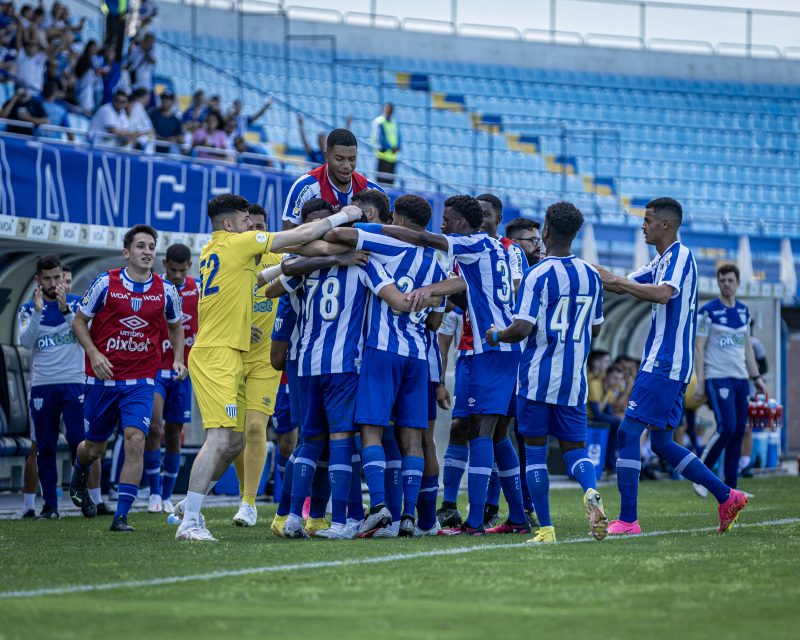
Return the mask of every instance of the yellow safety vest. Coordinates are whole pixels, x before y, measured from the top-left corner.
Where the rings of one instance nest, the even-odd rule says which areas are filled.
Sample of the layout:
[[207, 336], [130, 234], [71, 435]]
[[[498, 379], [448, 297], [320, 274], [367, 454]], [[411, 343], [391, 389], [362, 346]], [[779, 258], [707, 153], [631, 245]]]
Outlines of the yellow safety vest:
[[[385, 151], [376, 150], [376, 155], [378, 159], [393, 163], [397, 162], [398, 153], [392, 150], [398, 143], [399, 138], [397, 125], [395, 120], [388, 120], [382, 115], [376, 119], [377, 125], [381, 128], [388, 147]], [[376, 147], [380, 148], [380, 140], [376, 140], [374, 143]]]

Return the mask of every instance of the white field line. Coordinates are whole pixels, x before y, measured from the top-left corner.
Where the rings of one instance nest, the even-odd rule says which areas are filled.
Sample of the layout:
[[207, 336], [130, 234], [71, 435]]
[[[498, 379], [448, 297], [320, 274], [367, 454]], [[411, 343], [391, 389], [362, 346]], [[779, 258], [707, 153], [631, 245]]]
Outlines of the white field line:
[[[69, 594], [120, 589], [148, 587], [267, 573], [286, 572], [398, 562], [423, 558], [461, 555], [476, 552], [535, 547], [526, 543], [506, 543], [502, 544], [485, 544], [404, 554], [394, 554], [376, 557], [265, 566], [231, 570], [224, 570], [198, 574], [119, 582], [82, 585], [69, 585], [49, 588], [0, 592], [0, 600]], [[610, 536], [605, 541], [610, 541], [671, 535], [681, 535], [715, 531], [716, 527], [652, 531], [633, 536]], [[777, 526], [800, 523], [799, 517], [738, 524], [735, 528]], [[561, 540], [545, 547], [596, 542], [591, 537]]]

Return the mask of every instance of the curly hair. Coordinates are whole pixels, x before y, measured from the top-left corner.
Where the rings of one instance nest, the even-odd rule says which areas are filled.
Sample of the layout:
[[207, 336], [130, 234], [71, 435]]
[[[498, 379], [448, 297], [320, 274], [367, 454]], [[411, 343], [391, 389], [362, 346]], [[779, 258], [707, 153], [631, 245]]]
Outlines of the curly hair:
[[406, 195], [398, 198], [395, 202], [394, 209], [396, 213], [407, 218], [413, 223], [423, 228], [427, 227], [432, 215], [431, 207], [427, 200], [417, 195]]
[[308, 217], [313, 213], [320, 211], [327, 210], [329, 214], [334, 212], [334, 207], [328, 202], [322, 198], [312, 198], [304, 203], [301, 210], [301, 219], [304, 223]]
[[550, 205], [546, 210], [545, 221], [550, 230], [551, 234], [555, 234], [556, 238], [570, 241], [576, 237], [584, 222], [584, 217], [580, 210], [573, 204], [565, 201], [561, 201]]
[[483, 219], [482, 210], [478, 202], [474, 197], [467, 195], [456, 195], [446, 199], [444, 203], [444, 207], [453, 209], [457, 214], [465, 219], [468, 225], [474, 229], [480, 229]]
[[355, 205], [361, 203], [367, 205], [372, 205], [377, 210], [379, 219], [387, 225], [391, 220], [391, 210], [388, 196], [382, 190], [374, 189], [366, 189], [353, 195], [351, 202]]

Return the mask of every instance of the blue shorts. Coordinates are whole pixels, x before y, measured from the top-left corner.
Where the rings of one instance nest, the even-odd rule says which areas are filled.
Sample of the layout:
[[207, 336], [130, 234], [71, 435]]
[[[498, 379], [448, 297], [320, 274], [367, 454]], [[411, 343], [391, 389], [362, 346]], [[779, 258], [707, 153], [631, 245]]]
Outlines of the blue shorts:
[[105, 442], [114, 432], [118, 424], [123, 428], [131, 427], [139, 429], [147, 435], [152, 414], [154, 391], [154, 385], [149, 383], [139, 383], [130, 385], [107, 386], [98, 384], [87, 384], [85, 388], [83, 413], [86, 430], [86, 439], [93, 442]]
[[304, 381], [304, 390], [306, 394], [305, 411], [301, 432], [303, 437], [314, 437], [330, 433], [350, 432], [356, 430], [355, 423], [356, 391], [358, 383], [359, 375], [355, 373], [338, 373], [304, 377], [300, 379]]
[[401, 356], [395, 353], [367, 347], [363, 356], [356, 403], [356, 423], [360, 425], [370, 425], [387, 427], [393, 422], [396, 427], [427, 428], [427, 403], [421, 403], [423, 397], [427, 398], [429, 382], [429, 373], [427, 360]]
[[84, 438], [83, 405], [84, 384], [64, 383], [62, 384], [38, 385], [31, 388], [29, 403], [30, 415], [33, 426], [34, 439], [40, 452], [47, 455], [56, 453], [62, 418], [65, 426], [65, 435], [70, 448], [75, 449]]
[[436, 420], [438, 407], [436, 399], [436, 392], [439, 382], [429, 381], [428, 392], [428, 401], [427, 405], [428, 417], [428, 421], [431, 422]]
[[192, 422], [192, 405], [191, 384], [189, 376], [180, 381], [174, 376], [167, 377], [159, 374], [154, 380], [154, 392], [162, 396], [164, 403], [162, 416], [164, 423], [182, 424]]
[[471, 370], [469, 374], [467, 408], [469, 415], [509, 415], [509, 408], [515, 393], [519, 363], [521, 356], [520, 352], [487, 351], [483, 353], [472, 355]]
[[635, 379], [625, 415], [650, 426], [662, 428], [676, 428], [680, 423], [683, 410], [683, 402], [687, 384], [662, 376], [640, 371]]
[[289, 433], [298, 427], [291, 421], [290, 400], [290, 396], [288, 384], [281, 384], [278, 389], [274, 412], [272, 416], [274, 432], [278, 435]]
[[469, 379], [471, 375], [473, 355], [459, 355], [456, 361], [453, 405], [452, 418], [465, 418], [469, 416], [468, 403], [468, 397]]
[[560, 441], [569, 442], [585, 442], [587, 437], [587, 416], [586, 405], [569, 406], [533, 401], [523, 396], [516, 396], [518, 430], [523, 437], [538, 437], [550, 435]]
[[705, 388], [709, 404], [714, 413], [718, 432], [725, 433], [745, 433], [748, 419], [748, 402], [750, 391], [750, 383], [748, 379], [722, 378], [720, 379], [707, 379]]
[[287, 375], [290, 413], [292, 428], [298, 428], [302, 425], [305, 413], [305, 404], [306, 396], [304, 391], [306, 378], [298, 376], [298, 364], [297, 360], [291, 360], [287, 358], [285, 365], [285, 372]]

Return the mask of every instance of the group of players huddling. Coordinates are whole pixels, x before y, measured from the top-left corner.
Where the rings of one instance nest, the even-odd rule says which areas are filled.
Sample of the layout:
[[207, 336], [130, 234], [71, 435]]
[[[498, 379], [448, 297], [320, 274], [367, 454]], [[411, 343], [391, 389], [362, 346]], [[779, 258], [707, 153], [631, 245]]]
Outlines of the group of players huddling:
[[[719, 532], [729, 530], [748, 498], [725, 484], [692, 453], [672, 440], [672, 429], [680, 423], [684, 392], [692, 374], [697, 302], [697, 268], [691, 252], [676, 239], [682, 217], [681, 204], [667, 197], [649, 202], [642, 226], [647, 244], [655, 245], [658, 257], [625, 279], [573, 256], [571, 245], [584, 222], [580, 210], [565, 201], [549, 206], [541, 230], [544, 255], [534, 246], [535, 225], [517, 224], [515, 240], [496, 237], [503, 207], [497, 197], [458, 195], [445, 200], [441, 233], [426, 232], [432, 214], [429, 202], [413, 194], [398, 197], [390, 214], [388, 197], [356, 171], [357, 143], [350, 131], [338, 129], [328, 136], [326, 164], [298, 179], [285, 205], [283, 232], [267, 232], [264, 209], [232, 194], [216, 196], [207, 205], [213, 232], [200, 257], [198, 283], [186, 276], [191, 256], [180, 248], [168, 249], [165, 276], [154, 274], [157, 232], [142, 224], [125, 236], [127, 267], [101, 274], [90, 287], [74, 317], [73, 331], [86, 353], [88, 383], [84, 403], [86, 435], [77, 452], [70, 490], [73, 502], [90, 513], [89, 471], [118, 423], [122, 426], [126, 453], [111, 531], [133, 531], [126, 519], [144, 469], [151, 485], [150, 510], [172, 512], [180, 519], [177, 540], [214, 540], [200, 511], [204, 498], [235, 460], [243, 499], [233, 522], [244, 527], [256, 524], [255, 497], [266, 457], [266, 427], [271, 415], [279, 440], [278, 468], [284, 484], [271, 530], [280, 537], [337, 539], [426, 535], [529, 533], [538, 526], [531, 543], [556, 542], [549, 509], [548, 437], [557, 438], [568, 470], [581, 486], [591, 536], [640, 533], [637, 512], [640, 435], [649, 429], [653, 450], [692, 482], [707, 488], [719, 501]], [[603, 322], [603, 290], [632, 295], [653, 304], [652, 321], [639, 371], [618, 437], [617, 480], [623, 503], [619, 519], [608, 522], [597, 487], [595, 467], [587, 454], [586, 358]], [[450, 409], [437, 333], [444, 317], [463, 323], [456, 368], [452, 434], [444, 458], [444, 499], [438, 512], [439, 469], [432, 431], [438, 406]], [[159, 486], [161, 423], [168, 423], [163, 473], [171, 486], [177, 473], [180, 425], [187, 421], [189, 373], [207, 437], [192, 466], [187, 497], [172, 507], [169, 487]], [[456, 503], [464, 471], [468, 474], [469, 513], [463, 520]], [[492, 484], [501, 488], [508, 506], [507, 520], [499, 523]], [[369, 508], [365, 513], [361, 490], [362, 470], [369, 492]]]

